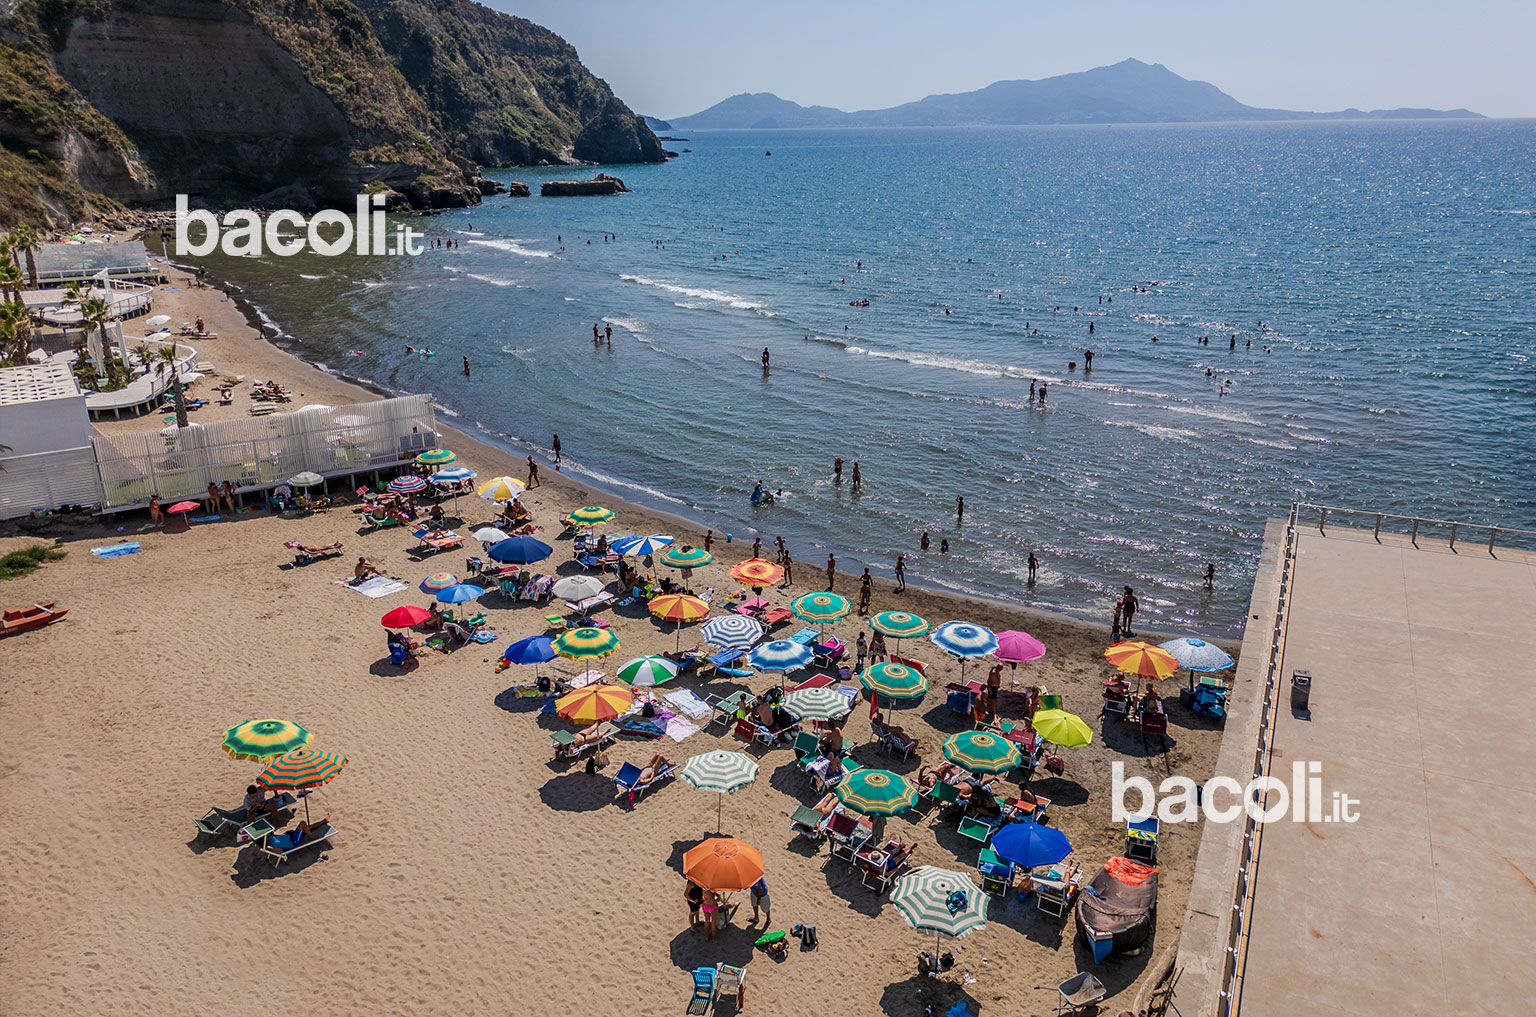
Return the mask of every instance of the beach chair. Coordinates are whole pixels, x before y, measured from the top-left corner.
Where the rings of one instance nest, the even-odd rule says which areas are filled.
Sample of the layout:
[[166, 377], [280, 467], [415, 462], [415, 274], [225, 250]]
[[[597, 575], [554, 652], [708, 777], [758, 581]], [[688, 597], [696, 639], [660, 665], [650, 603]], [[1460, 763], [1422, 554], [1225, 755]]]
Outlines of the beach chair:
[[824, 836], [826, 817], [816, 810], [808, 806], [798, 805], [791, 817], [791, 830], [798, 836], [803, 836], [818, 842]]
[[736, 663], [746, 656], [746, 650], [724, 650], [707, 658], [711, 673], [725, 674], [734, 677], [751, 677], [753, 673], [750, 669], [734, 667]]
[[856, 856], [859, 850], [868, 840], [872, 834], [872, 826], [866, 818], [840, 809], [829, 815], [825, 826], [831, 845], [831, 850], [828, 861], [835, 859], [856, 865]]
[[1160, 830], [1160, 820], [1153, 814], [1133, 814], [1127, 818], [1126, 826], [1125, 857], [1133, 860], [1152, 864], [1156, 862], [1158, 851], [1158, 841]]
[[578, 758], [587, 751], [611, 743], [619, 730], [612, 723], [604, 722], [597, 730], [599, 737], [597, 741], [590, 741], [578, 747], [576, 737], [570, 732], [563, 730], [550, 731], [550, 737], [553, 748], [553, 759], [560, 760]]
[[[204, 816], [194, 821], [200, 837], [216, 837], [230, 831], [243, 831], [253, 840], [263, 835], [262, 824], [266, 824], [266, 832], [271, 832], [272, 828], [264, 815], [248, 822], [244, 807], [228, 810], [211, 807]], [[276, 809], [287, 809], [296, 803], [294, 797], [286, 792], [269, 800]]]
[[716, 971], [714, 967], [702, 967], [692, 970], [693, 984], [692, 994], [685, 1012], [689, 1014], [701, 1015], [706, 1014], [713, 999]]
[[918, 739], [900, 734], [894, 731], [888, 731], [879, 738], [879, 743], [887, 753], [900, 752], [904, 759], [909, 757], [918, 746]]
[[714, 712], [714, 716], [709, 723], [734, 722], [737, 712], [745, 707], [752, 699], [751, 693], [743, 690], [725, 696], [711, 695], [706, 697], [706, 701]]
[[895, 842], [888, 842], [883, 847], [873, 850], [867, 842], [856, 855], [856, 864], [865, 886], [882, 895], [888, 890], [911, 856], [915, 846], [906, 846], [896, 853], [891, 850]]
[[674, 763], [653, 774], [649, 781], [642, 780], [643, 772], [642, 768], [626, 761], [612, 779], [621, 792], [626, 792], [628, 806], [632, 809], [645, 792], [674, 777], [681, 768], [681, 764]]
[[1127, 683], [1118, 679], [1103, 682], [1103, 711], [1104, 715], [1117, 714], [1124, 718], [1128, 714], [1130, 694], [1130, 688]]
[[989, 848], [984, 847], [978, 860], [977, 869], [980, 880], [980, 887], [984, 893], [997, 897], [1003, 897], [1012, 889], [1015, 873], [1014, 865], [1000, 858]]
[[904, 665], [910, 667], [926, 677], [927, 663], [914, 659], [901, 657], [893, 654], [890, 658], [892, 662]]
[[1010, 799], [1007, 803], [1019, 820], [1027, 822], [1044, 822], [1052, 800], [1043, 796], [1035, 795], [1036, 801], [1031, 803], [1018, 799]]
[[747, 718], [738, 718], [734, 732], [736, 736], [749, 741], [760, 741], [769, 746], [774, 744], [775, 737], [769, 730]]
[[792, 750], [799, 761], [802, 770], [818, 756], [818, 738], [814, 733], [802, 731], [798, 733], [792, 746]]
[[962, 836], [984, 845], [988, 844], [993, 834], [1001, 823], [1001, 816], [996, 818], [988, 819], [977, 817], [963, 816], [960, 820], [958, 827], [958, 833]]
[[759, 619], [765, 629], [770, 630], [788, 621], [794, 617], [793, 613], [789, 608], [778, 607], [765, 610]]
[[813, 646], [820, 638], [821, 634], [820, 630], [813, 627], [805, 627], [788, 636], [787, 639], [792, 642], [807, 646]]
[[1081, 867], [1063, 865], [1052, 866], [1044, 878], [1033, 878], [1038, 910], [1054, 917], [1062, 918], [1074, 903], [1080, 888], [1083, 876]]
[[735, 967], [721, 963], [716, 965], [713, 989], [713, 996], [717, 1006], [719, 998], [731, 996], [738, 1010], [744, 1006], [746, 973], [745, 966]]
[[828, 639], [824, 642], [813, 644], [813, 661], [817, 667], [831, 668], [846, 654], [846, 643], [842, 640], [833, 637]]
[[301, 851], [330, 841], [338, 831], [334, 825], [327, 822], [317, 830], [314, 830], [296, 846], [291, 845], [292, 834], [276, 833], [269, 834], [261, 841], [259, 849], [261, 853], [271, 858], [274, 866], [280, 865], [284, 861]]
[[597, 594], [576, 603], [566, 601], [565, 605], [568, 610], [575, 614], [584, 616], [607, 605], [616, 599], [614, 593], [606, 589]]
[[932, 805], [936, 806], [941, 818], [946, 811], [961, 806], [961, 801], [956, 786], [940, 780], [934, 787], [931, 793]]

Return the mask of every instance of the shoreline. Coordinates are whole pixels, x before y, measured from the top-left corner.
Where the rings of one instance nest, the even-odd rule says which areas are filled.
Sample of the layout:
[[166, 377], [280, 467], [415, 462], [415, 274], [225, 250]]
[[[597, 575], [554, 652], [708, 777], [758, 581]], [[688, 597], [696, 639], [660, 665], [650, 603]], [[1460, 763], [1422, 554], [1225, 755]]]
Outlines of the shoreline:
[[[462, 418], [437, 402], [436, 393], [428, 393], [437, 411], [437, 429], [454, 435], [472, 453], [464, 457], [476, 463], [505, 459], [501, 473], [524, 478], [523, 458], [531, 454], [541, 467], [540, 491], [547, 481], [558, 478], [559, 485], [585, 494], [577, 503], [604, 502], [627, 520], [639, 518], [655, 522], [650, 532], [670, 532], [686, 543], [688, 532], [699, 540], [708, 525], [676, 511], [639, 504], [599, 482], [578, 479], [557, 469], [530, 441], [528, 451], [502, 445], [497, 436], [450, 422]], [[354, 392], [359, 402], [405, 394], [308, 359], [300, 352], [302, 341], [286, 333], [261, 307], [243, 296], [235, 282], [209, 276], [200, 301], [204, 315], [211, 313], [207, 304], [220, 305], [221, 282], [231, 285], [230, 300], [243, 319], [245, 335], [240, 338], [262, 343], [293, 366]], [[1039, 621], [1040, 627], [1068, 627], [1094, 633], [1109, 645], [1108, 625], [1085, 617], [1026, 605], [997, 596], [961, 592], [908, 578], [907, 590], [956, 605], [957, 609], [970, 603], [988, 614], [1012, 614]], [[1183, 632], [1140, 629], [1136, 637], [1155, 643], [1189, 635]], [[1242, 642], [1242, 633], [1231, 636], [1202, 637], [1235, 655]], [[869, 565], [877, 587], [895, 582], [889, 567]], [[841, 589], [857, 588], [859, 575], [838, 569]], [[797, 559], [795, 563], [807, 575], [824, 575], [825, 569]], [[171, 270], [193, 271], [163, 254], [153, 255]], [[182, 291], [197, 300], [197, 288]], [[267, 338], [262, 332], [269, 327], [278, 334]], [[212, 348], [224, 349], [222, 337]], [[725, 545], [717, 541], [716, 553]]]

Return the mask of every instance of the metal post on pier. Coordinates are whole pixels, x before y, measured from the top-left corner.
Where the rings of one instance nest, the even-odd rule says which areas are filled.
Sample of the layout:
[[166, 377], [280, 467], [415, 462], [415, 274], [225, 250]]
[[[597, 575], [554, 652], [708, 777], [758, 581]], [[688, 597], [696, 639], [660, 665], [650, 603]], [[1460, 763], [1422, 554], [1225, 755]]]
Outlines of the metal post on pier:
[[1381, 513], [1377, 513], [1375, 525], [1373, 532], [1373, 537], [1377, 543], [1380, 543], [1379, 534], [1383, 517]]
[[1449, 542], [1449, 547], [1453, 552], [1455, 549], [1455, 543], [1457, 530], [1459, 524], [1453, 523], [1451, 526]]
[[1496, 527], [1490, 527], [1490, 532], [1489, 536], [1488, 549], [1490, 556], [1495, 556], [1494, 554], [1495, 540], [1498, 528]]
[[1412, 545], [1417, 547], [1417, 534], [1420, 521], [1418, 517], [1414, 517], [1412, 521], [1412, 529], [1410, 539]]

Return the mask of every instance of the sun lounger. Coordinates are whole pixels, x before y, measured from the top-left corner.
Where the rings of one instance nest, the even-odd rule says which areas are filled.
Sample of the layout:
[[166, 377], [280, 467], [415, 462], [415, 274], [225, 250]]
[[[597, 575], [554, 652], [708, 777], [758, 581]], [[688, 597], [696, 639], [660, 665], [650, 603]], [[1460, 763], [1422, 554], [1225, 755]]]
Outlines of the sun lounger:
[[723, 650], [707, 658], [710, 665], [711, 672], [725, 674], [735, 677], [751, 677], [752, 673], [750, 669], [740, 668], [732, 666], [747, 655], [745, 650]]
[[821, 634], [820, 630], [814, 627], [804, 627], [787, 637], [788, 641], [794, 642], [806, 646], [813, 646], [820, 638]]
[[320, 844], [329, 842], [338, 831], [334, 825], [328, 822], [311, 832], [296, 846], [291, 846], [291, 839], [298, 831], [270, 834], [263, 839], [260, 845], [260, 851], [272, 859], [275, 866], [299, 852]]
[[890, 658], [893, 663], [901, 664], [912, 668], [925, 676], [926, 676], [927, 663], [918, 660], [892, 655]]
[[706, 700], [710, 705], [715, 714], [710, 724], [726, 721], [734, 721], [738, 711], [750, 703], [753, 697], [749, 691], [741, 690], [726, 696], [709, 696]]
[[654, 773], [649, 781], [642, 781], [643, 769], [635, 764], [626, 762], [620, 768], [613, 778], [614, 782], [620, 790], [627, 793], [629, 807], [633, 809], [637, 801], [645, 792], [667, 780], [672, 779], [681, 768], [681, 764], [674, 763]]
[[819, 841], [825, 833], [825, 825], [828, 818], [809, 806], [798, 805], [791, 818], [791, 830], [798, 835]]
[[604, 590], [593, 596], [577, 602], [565, 602], [566, 608], [571, 612], [578, 615], [586, 615], [610, 603], [616, 599], [612, 591]]
[[867, 818], [839, 809], [828, 817], [826, 828], [831, 845], [829, 860], [835, 859], [854, 864], [857, 852], [868, 840], [873, 832], [872, 822]]
[[576, 555], [576, 561], [583, 567], [589, 569], [596, 568], [602, 571], [606, 571], [611, 567], [615, 567], [621, 558], [616, 552], [600, 556], [594, 554]]
[[767, 745], [773, 745], [775, 740], [774, 734], [764, 727], [744, 717], [738, 719], [734, 731], [735, 735], [749, 741], [760, 741]]
[[765, 628], [770, 630], [792, 619], [794, 615], [790, 609], [782, 607], [776, 607], [764, 611], [759, 619]]
[[[203, 817], [195, 821], [200, 836], [218, 836], [231, 830], [238, 830], [254, 827], [266, 821], [266, 815], [259, 815], [256, 820], [247, 820], [244, 807], [228, 810], [212, 807]], [[269, 803], [276, 809], [285, 810], [297, 803], [293, 795], [285, 792], [269, 799]], [[252, 839], [259, 837], [259, 832], [253, 832]]]
[[596, 729], [600, 737], [596, 741], [590, 740], [578, 746], [576, 736], [567, 731], [559, 730], [549, 732], [553, 747], [554, 759], [558, 760], [576, 758], [588, 751], [612, 741], [618, 730], [612, 723], [605, 722]]
[[984, 845], [990, 842], [992, 835], [1002, 823], [1004, 817], [1000, 816], [989, 818], [965, 816], [961, 818], [958, 829], [959, 835], [976, 841]]
[[718, 1009], [718, 1000], [724, 997], [732, 997], [731, 1002], [738, 1010], [742, 1008], [745, 998], [745, 984], [746, 972], [745, 967], [735, 967], [720, 962], [716, 967], [716, 972], [713, 988], [713, 998]]
[[860, 873], [864, 885], [882, 894], [889, 888], [912, 855], [915, 845], [898, 846], [896, 841], [887, 841], [884, 845], [877, 847], [868, 841], [855, 852], [854, 862]]
[[463, 544], [463, 538], [455, 533], [450, 533], [437, 537], [429, 537], [425, 536], [421, 537], [423, 544], [438, 552], [460, 548]]
[[811, 732], [803, 731], [798, 733], [792, 747], [793, 752], [799, 761], [802, 770], [819, 756], [817, 736]]

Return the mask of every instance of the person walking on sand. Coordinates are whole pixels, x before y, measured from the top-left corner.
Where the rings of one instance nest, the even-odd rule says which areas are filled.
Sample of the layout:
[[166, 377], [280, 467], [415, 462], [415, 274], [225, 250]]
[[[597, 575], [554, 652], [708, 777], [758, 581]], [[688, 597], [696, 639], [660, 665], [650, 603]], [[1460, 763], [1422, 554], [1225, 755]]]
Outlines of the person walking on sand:
[[765, 878], [760, 878], [750, 889], [749, 896], [753, 908], [752, 923], [757, 923], [759, 916], [759, 910], [761, 910], [765, 929], [771, 925], [771, 911], [769, 890]]
[[1032, 550], [1028, 556], [1027, 562], [1028, 574], [1028, 581], [1031, 585], [1036, 581], [1039, 562]]
[[538, 473], [538, 468], [532, 456], [530, 454], [527, 458], [528, 474], [528, 480], [525, 486], [529, 489], [539, 486]]
[[860, 578], [859, 613], [863, 616], [869, 612], [872, 590], [872, 578], [866, 566]]
[[833, 464], [833, 478], [835, 484], [840, 484], [842, 480], [842, 474], [844, 461], [841, 456], [835, 456]]
[[558, 434], [554, 434], [552, 440], [552, 448], [554, 464], [558, 470], [562, 462], [562, 446]]
[[786, 544], [783, 536], [777, 536], [775, 541], [777, 552], [777, 558], [778, 562], [781, 566], [786, 553]]
[[827, 579], [827, 588], [828, 592], [832, 591], [834, 587], [834, 582], [836, 562], [835, 555], [830, 552], [827, 559], [826, 571]]
[[862, 476], [859, 461], [855, 461], [852, 470], [852, 490], [855, 492], [861, 492], [862, 486]]
[[782, 566], [784, 570], [783, 584], [786, 588], [792, 584], [792, 572], [793, 560], [791, 554], [786, 549], [783, 556]]
[[703, 547], [706, 552], [707, 553], [711, 552], [711, 547], [713, 539], [713, 533], [712, 529], [708, 529], [703, 539]]
[[906, 590], [905, 569], [904, 563], [905, 559], [905, 554], [898, 554], [895, 566], [895, 574], [897, 583], [896, 588], [896, 592], [902, 592]]
[[1204, 577], [1204, 583], [1207, 590], [1212, 590], [1213, 586], [1215, 569], [1214, 563], [1208, 562], [1205, 567]]

